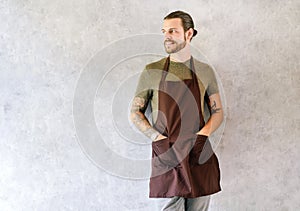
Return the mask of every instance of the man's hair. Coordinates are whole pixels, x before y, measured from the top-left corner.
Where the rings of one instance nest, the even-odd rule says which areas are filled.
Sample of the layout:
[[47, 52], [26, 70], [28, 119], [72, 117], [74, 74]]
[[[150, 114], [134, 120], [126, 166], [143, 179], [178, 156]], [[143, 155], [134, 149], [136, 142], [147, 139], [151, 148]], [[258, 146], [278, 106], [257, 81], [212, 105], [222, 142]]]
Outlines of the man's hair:
[[193, 37], [196, 36], [197, 32], [198, 31], [194, 29], [194, 23], [192, 18], [188, 13], [181, 11], [175, 11], [167, 15], [164, 19], [164, 20], [176, 18], [180, 18], [182, 22], [182, 24], [184, 31], [185, 32], [191, 28], [194, 30]]

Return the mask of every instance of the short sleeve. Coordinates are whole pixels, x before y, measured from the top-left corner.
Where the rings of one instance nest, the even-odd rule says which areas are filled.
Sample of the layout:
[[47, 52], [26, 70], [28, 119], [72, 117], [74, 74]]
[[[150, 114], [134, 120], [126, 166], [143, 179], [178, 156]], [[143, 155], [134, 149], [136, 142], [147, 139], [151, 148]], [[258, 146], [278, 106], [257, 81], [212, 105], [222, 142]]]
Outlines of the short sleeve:
[[217, 80], [215, 76], [215, 74], [212, 68], [210, 67], [207, 69], [209, 70], [208, 73], [208, 82], [207, 91], [206, 89], [208, 96], [209, 96], [213, 94], [218, 93], [219, 91]]
[[141, 74], [138, 81], [137, 87], [135, 93], [135, 97], [139, 97], [145, 99], [145, 102], [148, 102], [152, 95], [152, 89], [149, 83], [151, 80], [149, 76], [148, 70], [146, 69], [144, 69]]

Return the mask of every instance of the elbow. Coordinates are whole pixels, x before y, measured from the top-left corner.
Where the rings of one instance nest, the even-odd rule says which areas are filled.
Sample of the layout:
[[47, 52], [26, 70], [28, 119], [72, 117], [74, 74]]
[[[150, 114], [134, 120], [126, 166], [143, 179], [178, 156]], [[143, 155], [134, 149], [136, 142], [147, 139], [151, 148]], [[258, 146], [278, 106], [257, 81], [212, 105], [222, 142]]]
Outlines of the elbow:
[[136, 114], [134, 112], [130, 112], [129, 119], [131, 122], [131, 123], [135, 123], [134, 119], [135, 119]]
[[216, 123], [218, 125], [219, 125], [223, 122], [224, 118], [224, 114], [222, 109], [220, 109], [220, 110], [212, 115], [212, 117]]
[[224, 120], [224, 113], [222, 108], [219, 114], [219, 119], [220, 125]]
[[225, 118], [224, 117], [224, 113], [222, 108], [219, 116], [221, 116], [218, 118], [220, 118], [219, 122], [219, 126], [222, 124]]

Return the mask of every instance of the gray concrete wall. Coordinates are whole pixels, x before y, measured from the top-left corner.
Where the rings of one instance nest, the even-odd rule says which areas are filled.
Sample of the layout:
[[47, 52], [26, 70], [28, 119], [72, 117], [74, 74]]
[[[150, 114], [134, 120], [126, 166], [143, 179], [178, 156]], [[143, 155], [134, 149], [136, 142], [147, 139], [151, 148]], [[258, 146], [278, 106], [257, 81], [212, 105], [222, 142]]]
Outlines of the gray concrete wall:
[[[0, 210], [123, 210], [153, 211], [161, 209], [166, 199], [148, 199], [148, 180], [142, 179], [149, 163], [133, 162], [138, 159], [150, 159], [149, 142], [136, 135], [134, 140], [142, 139], [143, 146], [136, 141], [130, 142], [134, 129], [128, 126], [128, 96], [132, 96], [138, 74], [146, 63], [158, 58], [164, 52], [159, 48], [149, 52], [150, 38], [142, 43], [140, 39], [126, 40], [114, 46], [115, 41], [139, 34], [160, 34], [162, 19], [168, 12], [179, 9], [189, 12], [193, 16], [199, 33], [192, 43], [195, 48], [200, 49], [215, 70], [222, 85], [223, 101], [226, 112], [226, 123], [219, 132], [222, 136], [215, 149], [220, 161], [223, 191], [213, 196], [210, 210], [299, 210], [300, 168], [299, 142], [300, 126], [299, 98], [300, 94], [299, 51], [299, 2], [295, 0], [279, 1], [265, 0], [243, 1], [139, 1], [85, 1], [81, 0], [67, 1], [31, 1], [1, 0], [0, 5], [0, 165]], [[99, 68], [99, 72], [89, 80], [98, 86], [94, 101], [94, 117], [102, 142], [94, 137], [93, 127], [85, 127], [90, 123], [74, 118], [74, 112], [91, 112], [91, 107], [86, 107], [84, 99], [92, 85], [86, 84], [86, 93], [83, 85], [79, 90], [78, 82], [88, 69]], [[134, 58], [128, 58], [109, 68], [100, 69], [110, 62], [110, 58], [115, 58], [127, 52]], [[105, 62], [95, 59], [107, 45]], [[137, 48], [151, 55], [133, 57]], [[112, 151], [122, 157], [111, 161]], [[123, 163], [124, 158], [132, 160]]]

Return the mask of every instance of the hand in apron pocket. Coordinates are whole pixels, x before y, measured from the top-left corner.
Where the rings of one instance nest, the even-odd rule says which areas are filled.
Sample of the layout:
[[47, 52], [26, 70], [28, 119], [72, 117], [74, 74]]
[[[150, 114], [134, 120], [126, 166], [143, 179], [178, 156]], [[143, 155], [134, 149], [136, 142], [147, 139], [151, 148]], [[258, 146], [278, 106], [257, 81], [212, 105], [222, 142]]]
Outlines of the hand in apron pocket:
[[208, 164], [212, 163], [212, 156], [214, 153], [211, 146], [208, 136], [202, 135], [197, 134], [196, 142], [195, 143], [192, 149], [190, 154], [190, 158], [191, 164], [196, 165], [196, 164], [199, 165]]
[[153, 152], [154, 157], [157, 157], [160, 163], [160, 165], [163, 165], [167, 167], [174, 167], [178, 165], [179, 163], [173, 148], [172, 149], [172, 144], [170, 141], [169, 137], [156, 141], [152, 142], [152, 146]]

